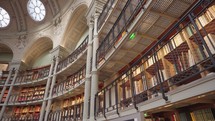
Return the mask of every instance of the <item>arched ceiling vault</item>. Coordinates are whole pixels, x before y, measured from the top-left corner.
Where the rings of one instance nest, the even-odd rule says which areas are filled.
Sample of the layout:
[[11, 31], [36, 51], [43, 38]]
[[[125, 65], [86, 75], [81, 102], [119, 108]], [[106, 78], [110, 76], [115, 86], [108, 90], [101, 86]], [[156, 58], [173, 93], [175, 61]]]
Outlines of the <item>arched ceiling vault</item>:
[[33, 61], [35, 60], [44, 53], [51, 50], [53, 47], [53, 43], [51, 39], [46, 37], [44, 37], [39, 39], [34, 43], [33, 43], [31, 47], [30, 46], [24, 55], [23, 59], [22, 60], [26, 63], [24, 64], [31, 65], [35, 62]]
[[67, 49], [69, 51], [73, 51], [75, 48], [78, 42], [84, 33], [87, 29], [88, 28], [87, 23], [86, 17], [85, 16], [87, 11], [87, 7], [86, 5], [82, 5], [80, 6], [75, 10], [70, 19], [70, 23], [69, 23], [64, 35], [64, 37], [61, 43], [61, 45]]
[[46, 10], [46, 14], [44, 20], [37, 22], [33, 20], [32, 19], [29, 15], [27, 9], [27, 4], [29, 0], [0, 0], [0, 7], [1, 7], [7, 11], [10, 17], [10, 22], [8, 26], [2, 29], [0, 27], [0, 35], [10, 34], [8, 33], [15, 34], [13, 33], [18, 34], [16, 33], [21, 34], [27, 32], [37, 32], [38, 29], [41, 29], [45, 27], [47, 27], [43, 25], [47, 25], [55, 19], [58, 14], [60, 15], [68, 10], [69, 6], [74, 3], [74, 0], [40, 0], [44, 5]]

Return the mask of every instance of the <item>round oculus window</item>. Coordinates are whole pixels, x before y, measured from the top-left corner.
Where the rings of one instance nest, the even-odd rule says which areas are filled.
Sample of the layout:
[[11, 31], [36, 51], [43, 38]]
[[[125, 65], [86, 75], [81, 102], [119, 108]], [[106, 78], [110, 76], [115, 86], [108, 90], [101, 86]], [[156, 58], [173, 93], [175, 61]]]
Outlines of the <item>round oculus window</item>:
[[7, 11], [1, 7], [0, 8], [0, 28], [3, 28], [8, 26], [10, 22], [10, 17]]
[[27, 9], [29, 14], [33, 20], [37, 21], [41, 21], [45, 18], [46, 12], [46, 10], [44, 4], [39, 0], [29, 0], [27, 4]]

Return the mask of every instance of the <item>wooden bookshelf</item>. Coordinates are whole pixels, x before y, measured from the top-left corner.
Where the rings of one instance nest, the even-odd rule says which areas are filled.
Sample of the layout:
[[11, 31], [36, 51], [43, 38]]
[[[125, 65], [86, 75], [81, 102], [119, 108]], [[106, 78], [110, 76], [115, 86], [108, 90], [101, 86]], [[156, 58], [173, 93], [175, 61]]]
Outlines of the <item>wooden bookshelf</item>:
[[69, 119], [75, 119], [73, 118], [80, 119], [81, 117], [81, 113], [82, 115], [83, 108], [84, 94], [80, 94], [82, 95], [77, 95], [77, 96], [66, 99], [63, 101], [62, 110], [61, 110], [63, 114], [62, 117], [64, 120]]
[[39, 118], [40, 111], [41, 107], [40, 105], [33, 105], [35, 106], [31, 106], [15, 107], [13, 110], [13, 119], [20, 120], [38, 120]]
[[44, 86], [34, 87], [30, 87], [22, 88], [19, 95], [16, 96], [18, 96], [17, 100], [18, 99], [17, 101], [22, 102], [31, 101], [44, 99], [43, 98], [45, 90], [45, 86], [43, 85]]

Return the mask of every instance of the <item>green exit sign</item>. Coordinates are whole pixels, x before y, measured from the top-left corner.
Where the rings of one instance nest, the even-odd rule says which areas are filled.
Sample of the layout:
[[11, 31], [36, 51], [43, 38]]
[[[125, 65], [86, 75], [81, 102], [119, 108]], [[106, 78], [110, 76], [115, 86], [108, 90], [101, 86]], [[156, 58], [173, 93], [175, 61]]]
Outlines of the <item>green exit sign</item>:
[[131, 39], [129, 40], [133, 40], [136, 36], [136, 34], [134, 33], [132, 33], [129, 38]]

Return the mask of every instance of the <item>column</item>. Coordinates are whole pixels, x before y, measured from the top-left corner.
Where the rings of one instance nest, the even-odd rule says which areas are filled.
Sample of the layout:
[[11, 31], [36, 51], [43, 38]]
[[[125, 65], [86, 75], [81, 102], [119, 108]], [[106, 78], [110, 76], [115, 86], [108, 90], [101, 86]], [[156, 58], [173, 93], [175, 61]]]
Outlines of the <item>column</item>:
[[51, 81], [52, 81], [51, 84], [51, 85], [48, 98], [48, 104], [47, 104], [45, 116], [44, 121], [47, 121], [49, 112], [50, 112], [50, 109], [52, 101], [52, 95], [54, 86], [56, 81], [56, 77], [57, 75], [56, 74], [57, 68], [59, 61], [59, 57], [56, 57], [55, 67], [54, 68], [53, 77]]
[[0, 101], [1, 101], [5, 91], [7, 87], [8, 86], [6, 86], [11, 78], [11, 77], [13, 70], [10, 70], [7, 78], [4, 85], [3, 89], [1, 91], [0, 97]]
[[51, 75], [52, 77], [53, 68], [55, 63], [55, 59], [53, 59], [53, 60], [50, 67], [49, 75], [46, 85], [44, 96], [42, 105], [40, 113], [39, 121], [43, 121], [44, 114], [46, 105], [46, 101], [48, 100], [46, 100], [48, 97], [48, 93], [50, 92], [48, 92], [50, 87], [50, 83], [52, 78]]
[[98, 76], [96, 64], [96, 54], [99, 42], [98, 39], [98, 35], [97, 26], [99, 14], [97, 13], [95, 13], [94, 18], [94, 32], [93, 47], [93, 53], [92, 66], [92, 70], [91, 75], [92, 73], [91, 88], [91, 99], [90, 103], [91, 101], [90, 105], [91, 103], [90, 108], [90, 121], [94, 121], [95, 120], [94, 117], [94, 110], [95, 112], [94, 108], [95, 104], [94, 105], [95, 99], [95, 94], [97, 93], [98, 89]]
[[[0, 119], [2, 119], [3, 114], [5, 110], [7, 104], [12, 91], [13, 87], [14, 84], [18, 73], [18, 69], [17, 71], [16, 69], [15, 74], [12, 81], [11, 85], [9, 89], [8, 94], [6, 98], [3, 106], [2, 107], [0, 114]], [[13, 70], [12, 69], [12, 71], [13, 71]]]
[[89, 105], [89, 103], [88, 102], [90, 98], [90, 90], [91, 85], [90, 83], [91, 75], [90, 71], [91, 73], [91, 66], [92, 50], [92, 37], [93, 23], [91, 20], [89, 23], [89, 33], [88, 44], [87, 53], [86, 68], [85, 84], [84, 97], [85, 101], [84, 102], [83, 117], [83, 121], [87, 121], [89, 110], [88, 111]]

